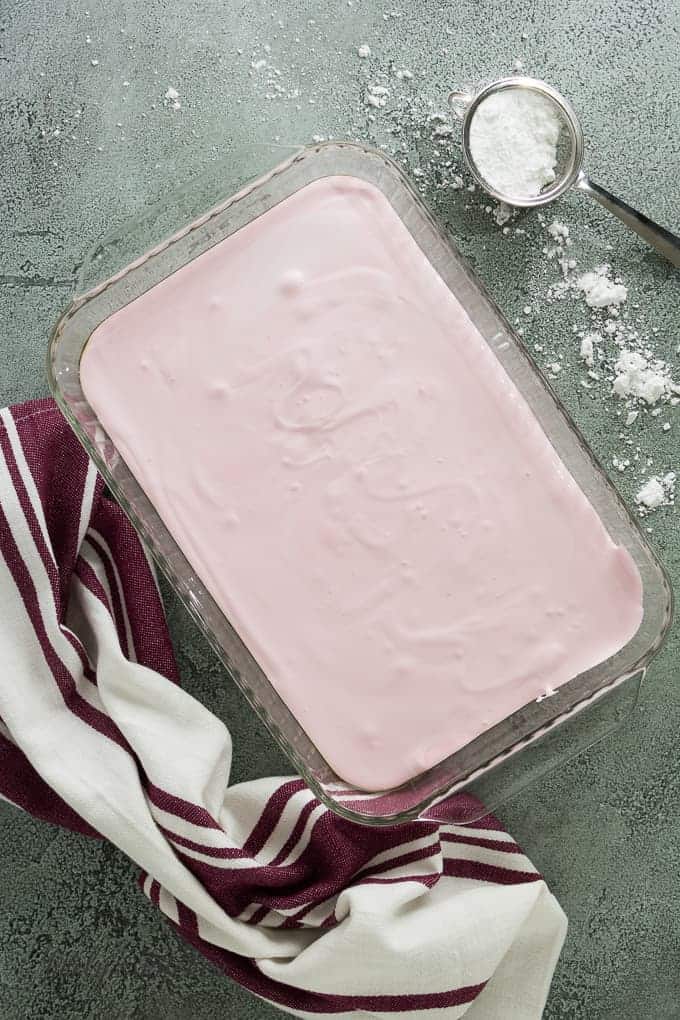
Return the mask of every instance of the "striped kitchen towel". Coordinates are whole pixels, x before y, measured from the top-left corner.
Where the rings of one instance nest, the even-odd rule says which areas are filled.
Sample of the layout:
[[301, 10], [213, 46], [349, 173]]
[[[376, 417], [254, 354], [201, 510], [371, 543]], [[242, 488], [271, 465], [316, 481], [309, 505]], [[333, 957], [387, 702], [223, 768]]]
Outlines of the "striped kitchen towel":
[[299, 1017], [426, 1017], [430, 1020], [529, 1020], [540, 1017], [566, 928], [566, 919], [538, 872], [496, 820], [488, 816], [470, 828], [448, 823], [445, 802], [431, 816], [407, 825], [374, 829], [342, 820], [322, 806], [299, 779], [261, 779], [230, 786], [231, 738], [224, 725], [180, 687], [161, 602], [143, 548], [121, 508], [104, 495], [102, 481], [52, 401], [43, 399], [0, 412], [0, 796], [37, 817], [114, 843], [141, 867], [141, 889], [175, 929], [226, 974], [266, 1000]]

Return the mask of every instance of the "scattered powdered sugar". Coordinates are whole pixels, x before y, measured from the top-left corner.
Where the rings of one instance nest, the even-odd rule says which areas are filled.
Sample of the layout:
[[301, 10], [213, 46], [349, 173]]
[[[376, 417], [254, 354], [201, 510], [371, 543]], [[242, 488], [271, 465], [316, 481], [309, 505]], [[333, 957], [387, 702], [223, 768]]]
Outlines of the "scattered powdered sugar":
[[[583, 328], [578, 321], [573, 322], [572, 331], [577, 341], [575, 352], [586, 370], [579, 380], [579, 386], [605, 405], [609, 396], [614, 398], [613, 412], [626, 430], [617, 433], [619, 446], [612, 455], [612, 467], [619, 472], [637, 475], [639, 492], [636, 501], [639, 514], [645, 516], [661, 507], [674, 507], [675, 473], [673, 463], [651, 478], [643, 478], [655, 460], [643, 452], [645, 428], [658, 421], [657, 427], [663, 435], [672, 435], [673, 420], [659, 420], [665, 406], [671, 414], [680, 403], [680, 385], [674, 381], [674, 367], [658, 353], [657, 344], [658, 327], [647, 325], [644, 313], [638, 313], [638, 304], [631, 303], [626, 283], [607, 264], [585, 272], [579, 269], [573, 233], [567, 225], [557, 220], [547, 222], [538, 215], [550, 241], [541, 249], [548, 262], [556, 261], [561, 270], [561, 279], [541, 288], [535, 285], [542, 275], [537, 275], [531, 288], [532, 314], [539, 311], [541, 302], [573, 301], [575, 320], [583, 314], [576, 309], [583, 302], [590, 318], [589, 328]], [[533, 345], [535, 351], [549, 358], [559, 352], [560, 360], [569, 350], [559, 336], [551, 343]], [[552, 361], [546, 360], [547, 371], [556, 379]], [[562, 371], [560, 389], [569, 384]], [[623, 413], [616, 409], [620, 401], [627, 406]]]
[[583, 292], [587, 304], [592, 308], [604, 308], [618, 306], [627, 300], [628, 293], [627, 289], [621, 282], [616, 282], [611, 279], [609, 265], [603, 265], [578, 277], [576, 286]]
[[472, 117], [470, 125], [470, 152], [480, 173], [496, 192], [505, 196], [508, 200], [532, 198], [540, 194], [543, 188], [554, 181], [557, 161], [557, 149], [562, 123], [553, 103], [539, 93], [523, 89], [508, 89], [493, 94], [481, 103]]
[[662, 476], [655, 475], [649, 478], [640, 488], [635, 497], [635, 501], [640, 508], [640, 512], [643, 516], [651, 511], [663, 506], [674, 506], [676, 476], [674, 472], [669, 472]]
[[386, 106], [387, 100], [390, 94], [390, 90], [387, 86], [378, 84], [369, 84], [367, 90], [365, 97], [365, 102], [369, 105], [375, 108], [382, 108]]
[[547, 227], [547, 232], [554, 243], [543, 247], [542, 251], [549, 260], [556, 259], [561, 268], [564, 279], [566, 280], [570, 272], [576, 268], [576, 260], [568, 256], [567, 251], [573, 244], [573, 240], [570, 235], [569, 226], [557, 220], [553, 220]]
[[613, 393], [622, 398], [640, 399], [653, 406], [663, 397], [678, 389], [668, 375], [668, 366], [657, 358], [650, 362], [645, 356], [637, 352], [623, 349], [615, 364], [616, 375], [613, 384]]
[[594, 352], [595, 334], [587, 333], [581, 341], [581, 348], [579, 352], [582, 362], [584, 360], [589, 369], [595, 364]]
[[164, 95], [164, 105], [173, 109], [174, 110], [178, 110], [181, 108], [181, 104], [178, 91], [173, 87], [168, 87], [168, 88]]
[[569, 243], [570, 233], [567, 225], [555, 219], [547, 228], [548, 232], [553, 239], [561, 246]]
[[[512, 218], [513, 212], [513, 208], [505, 202], [499, 202], [493, 213], [495, 221], [499, 226], [503, 226]], [[460, 180], [462, 185], [462, 177]]]

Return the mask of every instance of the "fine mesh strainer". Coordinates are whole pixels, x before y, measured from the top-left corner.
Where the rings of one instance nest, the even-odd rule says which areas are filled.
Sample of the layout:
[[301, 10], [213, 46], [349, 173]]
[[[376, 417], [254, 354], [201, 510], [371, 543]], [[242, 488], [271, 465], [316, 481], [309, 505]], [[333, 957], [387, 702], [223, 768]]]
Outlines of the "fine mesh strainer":
[[[475, 93], [464, 90], [451, 92], [449, 99], [453, 112], [462, 122], [462, 142], [464, 155], [471, 173], [480, 186], [496, 199], [510, 205], [524, 207], [542, 206], [554, 200], [573, 187], [590, 195], [651, 245], [674, 265], [680, 267], [680, 238], [590, 180], [583, 168], [584, 140], [581, 125], [571, 105], [556, 89], [540, 80], [524, 76], [513, 76], [494, 81]], [[471, 129], [475, 115], [487, 100], [501, 92], [514, 89], [528, 90], [540, 96], [551, 105], [560, 123], [555, 179], [534, 195], [513, 194], [502, 191], [483, 175], [475, 161], [470, 144]]]

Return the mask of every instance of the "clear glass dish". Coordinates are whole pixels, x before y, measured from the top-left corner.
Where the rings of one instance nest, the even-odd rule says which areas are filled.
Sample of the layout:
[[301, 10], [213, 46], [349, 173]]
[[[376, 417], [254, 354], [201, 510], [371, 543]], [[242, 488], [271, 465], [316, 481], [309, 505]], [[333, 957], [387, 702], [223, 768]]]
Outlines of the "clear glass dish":
[[[235, 681], [310, 787], [331, 808], [346, 817], [369, 824], [391, 824], [421, 815], [452, 792], [473, 793], [490, 809], [611, 731], [631, 711], [646, 666], [663, 641], [672, 617], [672, 592], [663, 568], [554, 393], [537, 371], [518, 337], [394, 162], [380, 152], [350, 143], [330, 143], [285, 151], [285, 160], [247, 184], [248, 168], [244, 159], [222, 168], [136, 221], [131, 228], [103, 241], [84, 263], [79, 294], [57, 323], [48, 350], [48, 376], [55, 399], [142, 538]], [[551, 697], [531, 702], [452, 755], [398, 788], [373, 795], [349, 787], [335, 774], [288, 709], [198, 577], [116, 449], [85, 398], [80, 381], [80, 358], [91, 334], [103, 320], [208, 249], [313, 180], [336, 174], [353, 175], [381, 189], [419, 246], [462, 305], [529, 406], [567, 469], [590, 501], [613, 540], [630, 551], [643, 581], [643, 618], [637, 633], [617, 654], [564, 684]], [[460, 823], [476, 821], [485, 811], [474, 798], [460, 796], [455, 803], [455, 816]], [[256, 152], [253, 160], [262, 167], [263, 153]]]

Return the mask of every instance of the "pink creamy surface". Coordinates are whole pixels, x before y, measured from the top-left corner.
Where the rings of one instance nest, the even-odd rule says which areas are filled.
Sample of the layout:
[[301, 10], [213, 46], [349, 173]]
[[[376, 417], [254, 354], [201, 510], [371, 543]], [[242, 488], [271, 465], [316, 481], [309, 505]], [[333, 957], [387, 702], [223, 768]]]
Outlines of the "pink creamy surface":
[[82, 360], [82, 386], [93, 408], [183, 551], [306, 732], [342, 778], [368, 790], [392, 787], [431, 766], [541, 694], [611, 656], [635, 634], [642, 616], [640, 576], [628, 552], [615, 546], [490, 350], [380, 191], [356, 178], [334, 177], [310, 184], [113, 315], [95, 331]]

